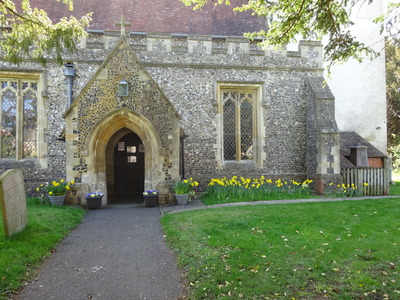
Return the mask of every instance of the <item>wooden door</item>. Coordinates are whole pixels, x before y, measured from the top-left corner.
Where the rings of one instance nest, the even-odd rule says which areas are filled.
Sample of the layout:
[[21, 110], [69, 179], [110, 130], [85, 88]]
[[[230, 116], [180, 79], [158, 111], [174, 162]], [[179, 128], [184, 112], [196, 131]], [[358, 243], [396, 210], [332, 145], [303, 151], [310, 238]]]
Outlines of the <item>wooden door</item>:
[[114, 193], [117, 195], [133, 195], [137, 196], [142, 194], [144, 190], [144, 148], [141, 140], [135, 133], [131, 132], [120, 139], [117, 143], [114, 150]]

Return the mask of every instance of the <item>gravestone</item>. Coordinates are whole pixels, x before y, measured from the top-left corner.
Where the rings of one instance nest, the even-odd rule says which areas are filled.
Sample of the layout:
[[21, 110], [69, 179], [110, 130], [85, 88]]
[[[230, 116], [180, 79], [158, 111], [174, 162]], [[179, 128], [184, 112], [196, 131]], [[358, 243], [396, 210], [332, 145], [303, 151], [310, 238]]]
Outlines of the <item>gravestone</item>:
[[4, 225], [5, 234], [8, 238], [21, 231], [25, 228], [28, 221], [25, 191], [22, 170], [18, 169], [13, 169], [7, 171], [0, 176], [0, 204], [2, 208], [3, 221]]

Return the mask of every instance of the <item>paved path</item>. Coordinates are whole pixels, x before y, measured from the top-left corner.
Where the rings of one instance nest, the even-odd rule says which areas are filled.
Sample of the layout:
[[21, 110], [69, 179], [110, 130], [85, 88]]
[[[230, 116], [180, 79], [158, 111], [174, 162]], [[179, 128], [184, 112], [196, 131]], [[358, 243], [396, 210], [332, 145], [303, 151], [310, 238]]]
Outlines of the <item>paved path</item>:
[[12, 299], [53, 299], [64, 300], [105, 299], [109, 300], [120, 299], [147, 299], [152, 300], [169, 299], [180, 299], [185, 293], [183, 279], [181, 273], [177, 268], [175, 258], [166, 245], [160, 225], [160, 211], [158, 207], [150, 208], [139, 205], [111, 206], [105, 209], [89, 211], [82, 224], [60, 243], [52, 257], [48, 259], [39, 272], [38, 279], [28, 286], [19, 294]]

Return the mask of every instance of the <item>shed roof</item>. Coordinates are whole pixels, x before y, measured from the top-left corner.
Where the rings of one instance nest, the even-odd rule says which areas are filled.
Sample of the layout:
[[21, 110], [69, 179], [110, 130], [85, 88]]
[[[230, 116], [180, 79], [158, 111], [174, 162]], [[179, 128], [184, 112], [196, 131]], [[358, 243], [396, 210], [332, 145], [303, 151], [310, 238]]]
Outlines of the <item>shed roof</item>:
[[363, 138], [354, 131], [349, 131], [347, 132], [340, 132], [340, 138], [341, 142], [340, 149], [340, 165], [341, 169], [354, 168], [354, 164], [349, 161], [350, 153], [350, 148], [354, 146], [368, 146], [367, 152], [368, 158], [386, 158], [387, 156], [370, 143]]
[[350, 147], [355, 146], [366, 146], [368, 147], [367, 151], [368, 157], [375, 158], [384, 158], [388, 156], [379, 150], [374, 146], [362, 137], [355, 132], [353, 131], [347, 131], [345, 132], [340, 132], [340, 141], [341, 139], [340, 151], [341, 155], [346, 156], [350, 156]]

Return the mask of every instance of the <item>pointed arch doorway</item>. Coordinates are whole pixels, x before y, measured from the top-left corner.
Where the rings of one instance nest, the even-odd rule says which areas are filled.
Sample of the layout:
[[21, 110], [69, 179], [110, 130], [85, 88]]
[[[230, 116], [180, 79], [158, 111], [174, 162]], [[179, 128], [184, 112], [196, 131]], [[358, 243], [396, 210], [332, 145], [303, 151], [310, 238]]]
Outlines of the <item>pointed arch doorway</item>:
[[123, 128], [114, 134], [109, 141], [107, 148], [107, 183], [109, 194], [109, 204], [136, 203], [141, 203], [143, 200], [142, 194], [144, 190], [145, 174], [145, 155], [144, 146], [139, 136], [135, 133], [127, 128]]

